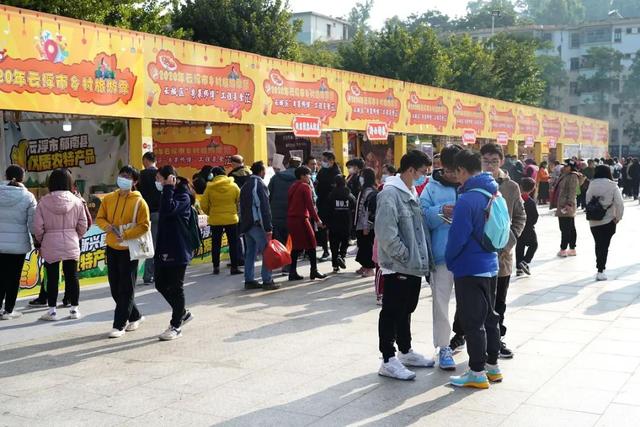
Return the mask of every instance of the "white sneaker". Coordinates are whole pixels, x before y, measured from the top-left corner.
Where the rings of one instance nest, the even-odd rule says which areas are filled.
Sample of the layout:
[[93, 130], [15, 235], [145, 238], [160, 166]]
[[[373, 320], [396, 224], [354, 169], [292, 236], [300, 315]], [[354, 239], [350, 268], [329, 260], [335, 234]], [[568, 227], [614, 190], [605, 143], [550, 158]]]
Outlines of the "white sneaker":
[[108, 335], [109, 338], [119, 338], [125, 335], [125, 331], [124, 329], [120, 330], [120, 329], [113, 328], [109, 334]]
[[40, 317], [40, 320], [47, 321], [57, 321], [58, 319], [56, 311], [51, 313], [47, 312]]
[[20, 312], [15, 311], [11, 312], [9, 312], [3, 311], [1, 317], [0, 315], [0, 320], [9, 320], [16, 319], [22, 317], [23, 314]]
[[379, 376], [384, 376], [401, 380], [411, 380], [415, 379], [416, 375], [415, 373], [407, 369], [396, 357], [391, 357], [387, 363], [383, 361], [378, 372]]
[[434, 367], [435, 361], [424, 356], [411, 350], [406, 354], [404, 354], [398, 350], [397, 357], [402, 364], [406, 366], [417, 367]]
[[81, 318], [82, 316], [79, 310], [80, 309], [70, 310], [69, 319], [71, 319], [76, 320]]
[[169, 326], [167, 330], [160, 335], [159, 334], [159, 339], [162, 341], [167, 341], [174, 340], [182, 336], [182, 334], [181, 329], [173, 327], [174, 326]]
[[598, 274], [597, 272], [596, 279], [598, 281], [607, 281], [608, 279], [608, 278], [604, 272], [599, 272]]
[[146, 320], [144, 316], [142, 316], [139, 320], [132, 322], [129, 323], [125, 328], [126, 332], [129, 332], [134, 331], [138, 329], [141, 323], [142, 323]]

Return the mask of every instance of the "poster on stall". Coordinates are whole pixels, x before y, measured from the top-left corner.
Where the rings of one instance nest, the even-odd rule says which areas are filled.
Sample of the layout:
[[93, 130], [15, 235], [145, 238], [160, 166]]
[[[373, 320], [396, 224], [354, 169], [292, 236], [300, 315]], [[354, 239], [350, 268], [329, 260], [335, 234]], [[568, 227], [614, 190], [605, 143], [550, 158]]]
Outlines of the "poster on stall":
[[393, 135], [384, 141], [371, 141], [361, 142], [360, 149], [360, 156], [365, 160], [365, 167], [372, 168], [375, 172], [377, 180], [380, 180], [382, 175], [382, 167], [386, 164], [394, 165], [394, 150]]
[[127, 163], [129, 154], [127, 121], [122, 119], [88, 120], [71, 120], [72, 130], [64, 133], [60, 120], [48, 121], [48, 117], [35, 113], [30, 114], [24, 113], [18, 122], [5, 122], [4, 133], [4, 156], [7, 164], [18, 164], [28, 172], [24, 184], [30, 188], [46, 187], [48, 178], [52, 170], [59, 168], [68, 168], [72, 173], [83, 196], [104, 191], [104, 186], [114, 186], [120, 168]]

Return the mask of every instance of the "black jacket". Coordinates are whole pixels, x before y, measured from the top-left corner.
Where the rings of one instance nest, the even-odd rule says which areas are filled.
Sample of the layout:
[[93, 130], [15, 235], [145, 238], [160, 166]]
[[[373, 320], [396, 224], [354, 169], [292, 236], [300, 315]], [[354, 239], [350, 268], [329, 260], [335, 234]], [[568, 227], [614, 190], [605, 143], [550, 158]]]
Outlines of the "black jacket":
[[272, 177], [268, 186], [271, 211], [273, 223], [277, 226], [282, 227], [286, 227], [287, 214], [288, 210], [288, 190], [296, 180], [295, 175], [295, 168], [289, 168], [280, 172], [279, 172]]
[[331, 233], [334, 233], [342, 235], [349, 235], [351, 232], [353, 221], [353, 212], [355, 208], [356, 199], [355, 198], [347, 187], [333, 189], [329, 195], [328, 200], [328, 216], [329, 220], [328, 225]]
[[158, 191], [155, 185], [156, 177], [158, 170], [155, 168], [148, 168], [150, 169], [145, 169], [140, 172], [140, 179], [138, 183], [138, 189], [148, 206], [151, 213], [159, 212], [160, 202], [162, 197], [161, 192]]
[[232, 170], [228, 175], [229, 177], [233, 178], [236, 184], [241, 189], [245, 183], [249, 181], [249, 177], [251, 176], [251, 170], [245, 166], [241, 166]]
[[[251, 175], [246, 184], [241, 188], [240, 195], [240, 216], [239, 229], [240, 233], [245, 233], [251, 229], [254, 225], [259, 225], [263, 228], [265, 232], [272, 232], [272, 224], [271, 211], [269, 201], [269, 192], [262, 179], [255, 175]], [[258, 206], [258, 201], [260, 206], [260, 213], [261, 217], [254, 217], [253, 206]]]
[[538, 220], [539, 216], [537, 208], [535, 201], [531, 196], [528, 199], [524, 201], [524, 206], [527, 218], [524, 229], [519, 238], [521, 241], [526, 243], [536, 241], [537, 239], [535, 230], [535, 226]]
[[333, 167], [325, 168], [321, 168], [317, 175], [316, 182], [317, 206], [319, 215], [324, 222], [328, 217], [329, 205], [328, 203], [329, 195], [335, 186], [335, 177], [341, 174], [341, 170], [336, 163]]
[[175, 187], [165, 185], [161, 194], [154, 188], [157, 193], [161, 195], [161, 200], [159, 212], [158, 232], [155, 247], [155, 263], [169, 266], [188, 265], [192, 258], [192, 253], [187, 244], [187, 236], [184, 235], [184, 229], [178, 221], [185, 220], [183, 221], [188, 222], [191, 212], [191, 201], [188, 186], [179, 184]]

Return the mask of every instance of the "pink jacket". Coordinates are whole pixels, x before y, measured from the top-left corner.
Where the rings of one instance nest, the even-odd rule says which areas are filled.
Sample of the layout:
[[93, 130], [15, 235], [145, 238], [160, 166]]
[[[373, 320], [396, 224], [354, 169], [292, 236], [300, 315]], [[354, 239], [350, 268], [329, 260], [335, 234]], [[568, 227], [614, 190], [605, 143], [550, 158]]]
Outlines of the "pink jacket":
[[41, 257], [48, 263], [52, 263], [67, 260], [78, 260], [80, 255], [80, 240], [87, 230], [87, 220], [82, 200], [68, 191], [55, 191], [42, 198], [36, 209], [34, 221], [34, 233], [37, 241], [41, 244], [40, 251]]

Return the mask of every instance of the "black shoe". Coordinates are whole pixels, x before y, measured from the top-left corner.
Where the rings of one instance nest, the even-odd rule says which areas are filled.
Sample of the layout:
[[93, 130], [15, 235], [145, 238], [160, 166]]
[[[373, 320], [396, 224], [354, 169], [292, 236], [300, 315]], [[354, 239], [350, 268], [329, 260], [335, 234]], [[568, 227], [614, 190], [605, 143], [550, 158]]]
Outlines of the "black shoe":
[[522, 270], [525, 274], [529, 275], [531, 274], [529, 265], [525, 262], [521, 262], [519, 266], [518, 265], [518, 269]]
[[500, 344], [499, 358], [504, 359], [512, 359], [514, 355], [512, 351], [506, 347], [506, 345], [502, 340]]
[[220, 270], [219, 267], [214, 267], [213, 271], [213, 275], [218, 275], [220, 274]]
[[327, 276], [318, 272], [319, 271], [312, 271], [310, 275], [310, 279], [312, 280], [317, 279], [325, 279]]
[[260, 289], [262, 288], [262, 286], [258, 281], [254, 280], [252, 281], [245, 282], [244, 286], [245, 290], [249, 290]]
[[47, 306], [47, 301], [44, 299], [36, 298], [28, 302], [28, 305], [32, 307], [36, 307]]
[[231, 269], [230, 274], [231, 275], [239, 275], [244, 273], [243, 271], [237, 268], [233, 269]]
[[262, 289], [265, 290], [276, 290], [280, 288], [280, 285], [279, 285], [272, 281], [268, 281], [270, 282], [264, 282], [262, 285]]
[[338, 257], [337, 262], [339, 267], [343, 269], [345, 269], [347, 268], [346, 265], [344, 258], [345, 257]]
[[70, 308], [71, 306], [71, 304], [67, 301], [63, 299], [62, 303], [58, 305], [58, 308]]
[[519, 268], [516, 271], [516, 276], [519, 277], [523, 276], [524, 274], [523, 270]]
[[331, 256], [329, 252], [325, 251], [322, 255], [319, 260], [321, 261], [325, 261], [329, 259]]
[[450, 342], [450, 347], [453, 352], [458, 351], [458, 352], [462, 350], [466, 344], [466, 342], [464, 338], [464, 336], [456, 334], [453, 337]]
[[291, 281], [296, 281], [303, 280], [304, 278], [304, 277], [297, 274], [298, 273], [292, 272], [294, 273], [289, 273], [288, 280]]
[[186, 310], [184, 315], [182, 317], [181, 322], [181, 327], [192, 320], [193, 320], [194, 317], [189, 310]]
[[337, 273], [341, 270], [337, 267], [334, 267], [333, 270], [334, 273]]

